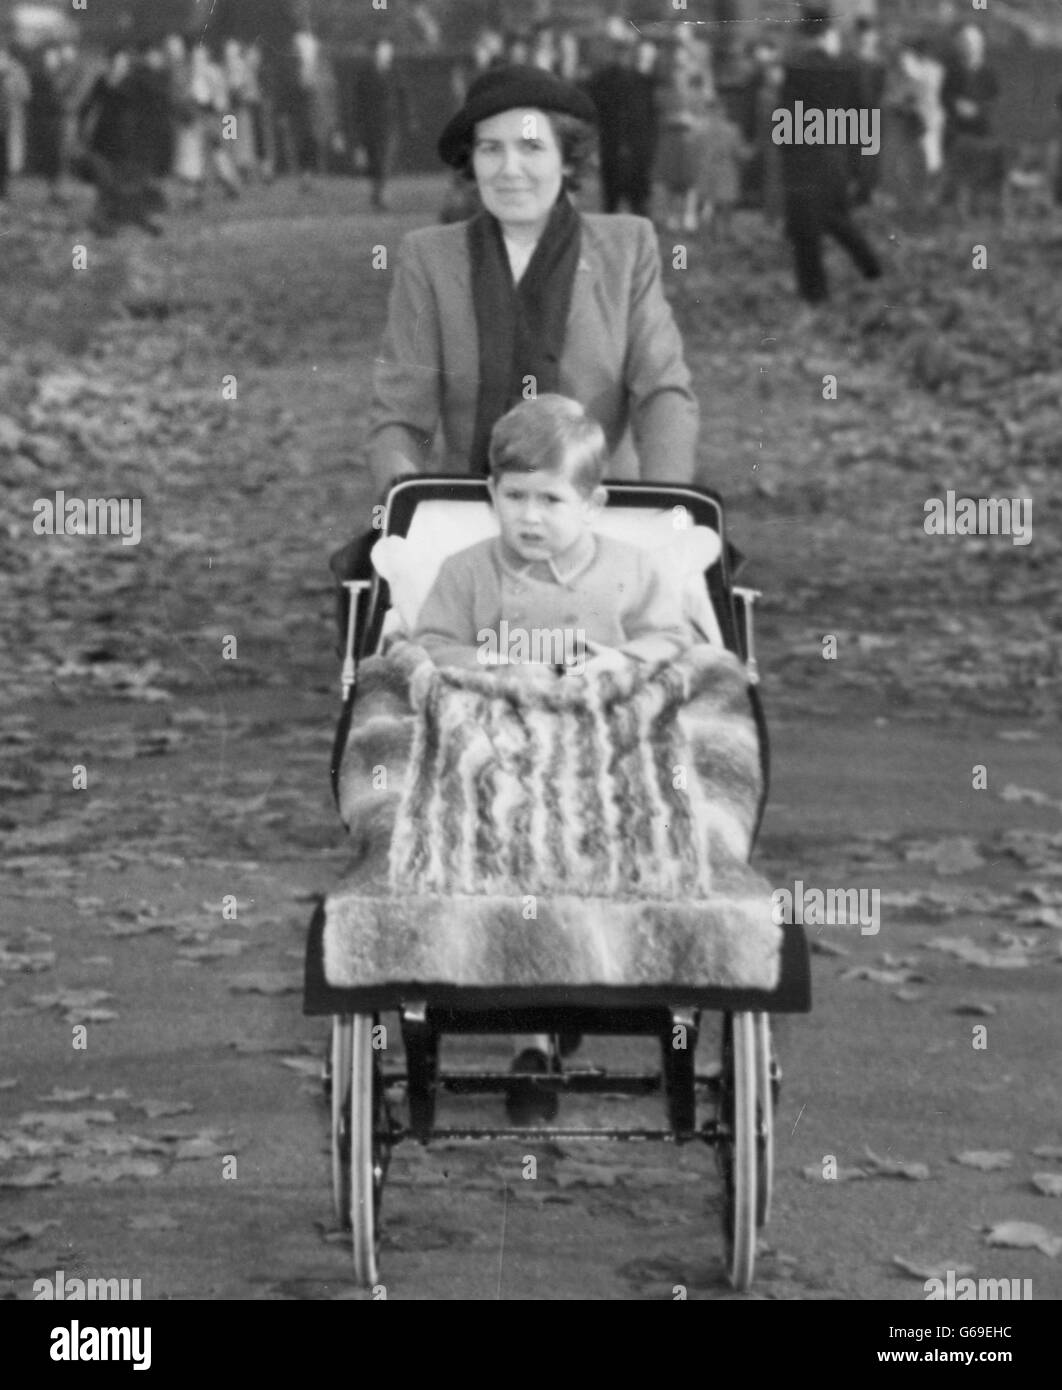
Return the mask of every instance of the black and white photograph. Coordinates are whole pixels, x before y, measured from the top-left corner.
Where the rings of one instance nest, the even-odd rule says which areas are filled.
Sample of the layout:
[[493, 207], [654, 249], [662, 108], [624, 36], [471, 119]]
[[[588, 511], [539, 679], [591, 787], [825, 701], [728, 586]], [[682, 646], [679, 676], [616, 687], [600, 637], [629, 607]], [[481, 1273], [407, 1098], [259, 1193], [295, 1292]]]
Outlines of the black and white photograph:
[[0, 1299], [48, 1306], [20, 1337], [34, 1367], [107, 1362], [167, 1374], [198, 1353], [187, 1331], [163, 1341], [161, 1303], [702, 1301], [776, 1306], [740, 1316], [744, 1332], [822, 1331], [810, 1304], [860, 1305], [841, 1364], [1032, 1362], [1030, 1305], [1062, 1298], [1062, 28], [1061, 0], [0, 0]]

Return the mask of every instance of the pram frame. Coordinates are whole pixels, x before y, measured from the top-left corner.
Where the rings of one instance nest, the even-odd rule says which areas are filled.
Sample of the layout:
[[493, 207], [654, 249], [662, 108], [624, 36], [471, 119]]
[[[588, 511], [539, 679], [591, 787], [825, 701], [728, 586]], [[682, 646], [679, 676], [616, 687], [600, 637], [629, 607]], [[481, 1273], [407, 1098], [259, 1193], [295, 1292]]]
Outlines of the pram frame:
[[[724, 1185], [724, 1232], [728, 1281], [740, 1292], [751, 1287], [757, 1232], [769, 1219], [773, 1182], [773, 1111], [781, 1075], [770, 1044], [770, 1012], [805, 1012], [811, 1007], [807, 944], [800, 926], [784, 926], [781, 979], [777, 990], [598, 988], [572, 990], [490, 990], [402, 984], [382, 990], [335, 988], [323, 977], [323, 903], [311, 924], [306, 957], [305, 1013], [333, 1015], [330, 1071], [333, 1203], [338, 1222], [351, 1230], [355, 1281], [369, 1289], [378, 1281], [379, 1213], [391, 1148], [405, 1138], [521, 1138], [703, 1140], [715, 1149]], [[569, 1093], [663, 1094], [668, 1120], [667, 1129], [481, 1127], [443, 1130], [435, 1125], [435, 1095], [505, 1092], [512, 1073], [439, 1073], [437, 1044], [444, 1033], [571, 1033], [658, 1036], [662, 1062], [659, 1075], [615, 1075], [592, 1069], [562, 1071], [555, 1046], [555, 1073], [526, 1079], [539, 1088]], [[751, 708], [758, 729], [763, 781], [755, 833], [763, 816], [769, 775], [767, 733], [759, 696], [753, 609], [760, 592], [733, 585], [721, 498], [697, 487], [608, 482], [609, 505], [661, 510], [685, 507], [692, 525], [707, 525], [719, 535], [721, 553], [704, 576], [725, 646], [745, 663]], [[337, 804], [340, 767], [356, 699], [358, 662], [378, 647], [389, 601], [388, 584], [376, 574], [344, 581], [350, 597], [341, 680], [343, 704], [332, 759], [332, 781]], [[393, 485], [381, 520], [380, 535], [407, 535], [417, 505], [433, 499], [487, 501], [484, 479], [420, 474]], [[722, 1010], [722, 1059], [715, 1069], [697, 1072], [694, 1061], [701, 1009]], [[384, 1072], [375, 1038], [381, 1010], [399, 1012], [407, 1070]], [[395, 1123], [386, 1092], [402, 1087], [409, 1106], [409, 1125]], [[697, 1092], [710, 1095], [716, 1114], [697, 1127]]]

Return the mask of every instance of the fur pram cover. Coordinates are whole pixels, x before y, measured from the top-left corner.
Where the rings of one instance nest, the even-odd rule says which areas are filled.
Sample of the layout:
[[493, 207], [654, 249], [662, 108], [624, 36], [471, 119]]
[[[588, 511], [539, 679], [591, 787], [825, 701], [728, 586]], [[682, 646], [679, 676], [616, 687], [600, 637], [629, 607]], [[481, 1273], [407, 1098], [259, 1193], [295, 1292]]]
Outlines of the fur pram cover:
[[477, 986], [675, 985], [774, 988], [778, 981], [782, 930], [773, 922], [769, 887], [747, 864], [761, 786], [759, 748], [742, 665], [729, 653], [705, 645], [664, 666], [531, 682], [489, 671], [438, 669], [420, 647], [399, 639], [386, 656], [364, 660], [340, 780], [340, 808], [354, 846], [351, 870], [325, 903], [324, 966], [328, 983], [349, 988], [400, 982]]

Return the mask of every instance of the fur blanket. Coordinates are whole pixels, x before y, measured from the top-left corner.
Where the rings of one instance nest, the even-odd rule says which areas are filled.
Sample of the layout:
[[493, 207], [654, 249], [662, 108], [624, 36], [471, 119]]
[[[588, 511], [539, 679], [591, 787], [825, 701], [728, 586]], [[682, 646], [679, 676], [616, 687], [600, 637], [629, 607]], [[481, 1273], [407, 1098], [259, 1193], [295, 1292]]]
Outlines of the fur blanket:
[[758, 743], [741, 664], [714, 647], [696, 647], [675, 663], [618, 674], [526, 680], [491, 672], [436, 668], [420, 648], [400, 640], [386, 657], [364, 661], [340, 781], [340, 808], [350, 831], [354, 860], [345, 882], [326, 899], [324, 958], [328, 983], [343, 987], [405, 982], [490, 986], [683, 984], [775, 988], [782, 932], [772, 919], [770, 889], [747, 865], [761, 785]]

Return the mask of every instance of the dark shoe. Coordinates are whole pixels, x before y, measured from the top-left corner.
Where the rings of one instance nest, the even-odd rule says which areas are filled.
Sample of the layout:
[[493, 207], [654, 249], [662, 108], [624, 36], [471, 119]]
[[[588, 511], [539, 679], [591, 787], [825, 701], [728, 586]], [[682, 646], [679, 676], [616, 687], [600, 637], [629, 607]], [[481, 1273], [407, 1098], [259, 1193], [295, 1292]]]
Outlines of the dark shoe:
[[555, 1091], [538, 1088], [531, 1080], [519, 1078], [531, 1075], [548, 1075], [551, 1069], [549, 1056], [537, 1049], [529, 1048], [520, 1053], [513, 1061], [511, 1070], [517, 1076], [509, 1085], [506, 1091], [506, 1110], [509, 1120], [516, 1125], [529, 1126], [552, 1121], [556, 1116], [559, 1106], [558, 1097]]

